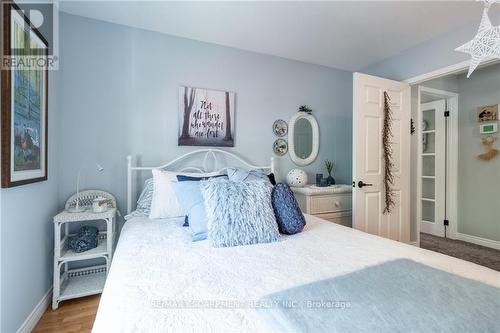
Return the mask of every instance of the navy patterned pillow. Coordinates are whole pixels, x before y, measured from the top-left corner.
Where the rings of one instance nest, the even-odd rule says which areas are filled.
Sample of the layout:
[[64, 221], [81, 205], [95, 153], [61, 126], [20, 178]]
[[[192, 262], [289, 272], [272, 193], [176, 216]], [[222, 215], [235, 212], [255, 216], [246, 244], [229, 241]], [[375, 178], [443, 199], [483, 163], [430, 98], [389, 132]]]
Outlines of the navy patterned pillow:
[[273, 189], [271, 198], [272, 200], [272, 204], [280, 232], [284, 234], [294, 234], [302, 231], [306, 223], [305, 219], [295, 198], [293, 193], [288, 185], [279, 182]]

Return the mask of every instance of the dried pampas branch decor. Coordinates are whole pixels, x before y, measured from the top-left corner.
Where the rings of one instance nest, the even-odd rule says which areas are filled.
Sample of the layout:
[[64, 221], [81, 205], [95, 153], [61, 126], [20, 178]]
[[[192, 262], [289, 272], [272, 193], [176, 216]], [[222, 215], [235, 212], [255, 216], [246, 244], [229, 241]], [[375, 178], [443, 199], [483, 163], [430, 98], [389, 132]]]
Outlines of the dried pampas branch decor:
[[384, 157], [385, 167], [384, 176], [385, 198], [385, 205], [383, 213], [386, 214], [391, 214], [392, 209], [395, 205], [394, 196], [392, 189], [394, 182], [394, 176], [392, 172], [394, 164], [393, 161], [393, 153], [391, 145], [391, 140], [393, 136], [392, 131], [392, 112], [390, 104], [390, 98], [387, 92], [384, 92], [384, 120], [382, 140]]

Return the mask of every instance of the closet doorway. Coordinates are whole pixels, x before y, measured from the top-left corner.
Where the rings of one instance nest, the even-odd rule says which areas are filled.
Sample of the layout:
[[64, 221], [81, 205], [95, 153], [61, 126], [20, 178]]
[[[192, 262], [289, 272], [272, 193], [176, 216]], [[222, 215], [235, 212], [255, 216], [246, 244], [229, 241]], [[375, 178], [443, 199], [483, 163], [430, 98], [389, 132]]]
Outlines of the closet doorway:
[[411, 184], [412, 193], [411, 208], [412, 213], [411, 236], [417, 246], [473, 262], [500, 271], [500, 69], [500, 62], [491, 62], [480, 67], [468, 78], [464, 68], [415, 82], [412, 86], [412, 117], [415, 131], [411, 138], [412, 159]]

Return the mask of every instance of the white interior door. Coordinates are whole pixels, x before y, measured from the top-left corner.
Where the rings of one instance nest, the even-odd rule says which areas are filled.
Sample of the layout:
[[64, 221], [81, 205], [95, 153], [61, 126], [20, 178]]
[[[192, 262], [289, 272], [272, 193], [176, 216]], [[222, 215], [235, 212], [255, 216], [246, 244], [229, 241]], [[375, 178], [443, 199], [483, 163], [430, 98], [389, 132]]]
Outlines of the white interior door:
[[419, 145], [419, 150], [421, 167], [419, 184], [420, 202], [417, 207], [420, 211], [420, 231], [442, 237], [444, 237], [445, 231], [445, 227], [443, 221], [445, 220], [446, 194], [446, 186], [445, 182], [446, 168], [446, 135], [445, 131], [446, 121], [444, 115], [446, 106], [444, 98], [433, 102], [423, 103], [420, 106], [421, 132], [421, 141]]
[[[409, 84], [358, 73], [354, 73], [353, 87], [353, 177], [355, 188], [353, 188], [353, 227], [366, 232], [406, 243], [410, 242], [410, 88]], [[384, 160], [382, 142], [384, 115], [384, 90], [388, 93], [391, 100], [391, 108], [393, 113], [392, 134], [392, 142], [395, 183], [393, 188], [396, 204], [389, 215], [383, 213], [385, 205], [384, 176]]]

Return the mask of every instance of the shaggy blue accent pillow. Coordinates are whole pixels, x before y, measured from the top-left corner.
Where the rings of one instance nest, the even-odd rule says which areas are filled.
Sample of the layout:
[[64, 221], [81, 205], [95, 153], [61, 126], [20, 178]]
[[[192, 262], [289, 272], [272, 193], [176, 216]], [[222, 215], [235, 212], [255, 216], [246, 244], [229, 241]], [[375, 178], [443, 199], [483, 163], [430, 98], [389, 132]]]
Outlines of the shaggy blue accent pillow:
[[272, 204], [280, 232], [284, 234], [294, 234], [302, 231], [306, 223], [305, 219], [295, 198], [293, 193], [288, 185], [279, 182], [274, 188], [272, 192]]
[[258, 180], [246, 182], [238, 182], [222, 179], [211, 179], [202, 182], [202, 189], [208, 221], [208, 238], [213, 247], [226, 247], [278, 241], [280, 237], [271, 202], [271, 188], [267, 180]]

